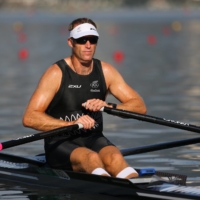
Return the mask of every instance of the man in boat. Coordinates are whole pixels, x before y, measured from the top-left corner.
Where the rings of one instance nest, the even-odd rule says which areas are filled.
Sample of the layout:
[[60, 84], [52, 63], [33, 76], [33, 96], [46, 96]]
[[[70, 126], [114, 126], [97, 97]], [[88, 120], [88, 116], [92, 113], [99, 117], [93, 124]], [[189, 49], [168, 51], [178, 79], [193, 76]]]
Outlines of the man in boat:
[[[96, 25], [91, 19], [84, 18], [80, 18], [73, 21], [69, 26], [69, 31], [70, 35], [68, 39], [68, 44], [72, 50], [72, 55], [57, 62], [48, 68], [42, 76], [36, 89], [32, 96], [24, 114], [23, 121], [23, 125], [41, 131], [47, 131], [61, 127], [80, 123], [85, 128], [73, 132], [70, 137], [64, 134], [57, 136], [45, 139], [45, 150], [47, 162], [52, 168], [56, 168], [107, 176], [112, 176], [120, 178], [130, 178], [138, 176], [136, 170], [128, 165], [117, 147], [108, 140], [103, 134], [103, 123], [102, 114], [100, 110], [103, 107], [112, 107], [144, 114], [146, 113], [146, 107], [140, 95], [127, 84], [119, 73], [114, 67], [107, 63], [93, 58], [99, 37]], [[108, 93], [110, 93], [119, 100], [120, 104], [108, 104], [105, 100]]]

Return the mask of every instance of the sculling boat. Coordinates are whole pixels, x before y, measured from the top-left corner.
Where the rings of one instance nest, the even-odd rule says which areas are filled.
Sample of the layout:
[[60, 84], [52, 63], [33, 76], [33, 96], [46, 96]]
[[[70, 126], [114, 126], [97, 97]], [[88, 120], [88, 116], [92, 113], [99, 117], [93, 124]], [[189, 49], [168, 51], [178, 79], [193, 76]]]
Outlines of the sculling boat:
[[[186, 175], [172, 174], [164, 172], [159, 172], [152, 169], [138, 169], [139, 177], [127, 180], [118, 178], [101, 176], [89, 174], [50, 168], [46, 163], [45, 155], [44, 154], [26, 157], [0, 153], [0, 180], [8, 180], [37, 186], [41, 186], [53, 188], [57, 188], [67, 190], [73, 190], [80, 193], [95, 194], [119, 197], [119, 199], [132, 199], [136, 197], [143, 197], [146, 199], [183, 200], [200, 200], [200, 188], [186, 186]], [[200, 127], [193, 125], [172, 120], [168, 120], [147, 115], [139, 114], [122, 110], [105, 107], [101, 110], [109, 114], [116, 115], [125, 118], [131, 118], [158, 124], [195, 132], [200, 134]], [[76, 130], [83, 127], [79, 124], [74, 124], [74, 125], [63, 127], [49, 131], [35, 134], [0, 143], [0, 151], [4, 149], [53, 136], [63, 133], [68, 134], [69, 138], [72, 130]], [[121, 151], [124, 157], [125, 156], [154, 151], [181, 146], [193, 144], [200, 142], [200, 137], [193, 138], [177, 141], [127, 149], [122, 149]]]
[[24, 157], [2, 153], [0, 153], [0, 180], [8, 180], [14, 182], [18, 182], [30, 185], [71, 190], [82, 193], [105, 195], [118, 197], [121, 199], [133, 199], [133, 197], [144, 197], [147, 199], [163, 199], [170, 200], [168, 199], [187, 200], [200, 200], [200, 189], [186, 186], [186, 176], [183, 175], [173, 174], [162, 172], [156, 172], [152, 169], [142, 169], [138, 170], [140, 176], [129, 180], [111, 177], [106, 177], [102, 176], [63, 170], [49, 168], [46, 163], [44, 154], [31, 157]]

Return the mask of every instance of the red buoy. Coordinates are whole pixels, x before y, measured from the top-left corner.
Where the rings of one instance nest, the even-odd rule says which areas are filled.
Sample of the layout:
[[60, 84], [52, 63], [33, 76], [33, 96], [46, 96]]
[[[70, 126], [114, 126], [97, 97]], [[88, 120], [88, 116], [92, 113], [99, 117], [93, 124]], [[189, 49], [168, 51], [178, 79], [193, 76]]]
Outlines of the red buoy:
[[149, 35], [147, 38], [147, 40], [148, 44], [153, 45], [155, 45], [157, 41], [157, 40], [156, 36], [152, 35]]
[[29, 55], [29, 51], [25, 48], [21, 49], [18, 53], [19, 58], [22, 60], [23, 60], [27, 59]]
[[113, 55], [114, 60], [117, 62], [122, 62], [124, 60], [124, 56], [123, 52], [119, 51], [115, 51]]

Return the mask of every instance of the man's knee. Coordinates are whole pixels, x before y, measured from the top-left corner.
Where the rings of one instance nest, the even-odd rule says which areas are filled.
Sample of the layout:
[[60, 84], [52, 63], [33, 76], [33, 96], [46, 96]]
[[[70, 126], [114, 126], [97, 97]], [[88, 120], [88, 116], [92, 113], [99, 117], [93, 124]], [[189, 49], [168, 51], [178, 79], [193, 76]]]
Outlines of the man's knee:
[[112, 152], [110, 153], [105, 155], [104, 160], [108, 163], [106, 164], [119, 163], [124, 162], [124, 159], [122, 155], [118, 152]]
[[122, 153], [117, 152], [113, 152], [111, 155], [112, 159], [116, 161], [120, 161], [120, 162], [125, 159], [123, 157], [121, 154]]
[[98, 154], [97, 153], [90, 150], [84, 149], [79, 149], [75, 151], [77, 152], [73, 152], [73, 154], [71, 156], [71, 161], [72, 167], [74, 171], [82, 171], [90, 173], [96, 168], [101, 167], [103, 167], [103, 163], [102, 163], [100, 158]]
[[93, 162], [101, 160], [100, 159], [100, 158], [98, 154], [98, 153], [91, 151], [87, 153], [87, 159], [89, 162]]
[[73, 156], [71, 156], [71, 162], [76, 164], [80, 163], [78, 164], [85, 165], [91, 165], [91, 163], [94, 164], [92, 163], [97, 163], [101, 162], [101, 160], [98, 154], [99, 153], [94, 152], [90, 150], [84, 152], [80, 152], [83, 154], [80, 156], [80, 153], [78, 157], [77, 154], [73, 154]]

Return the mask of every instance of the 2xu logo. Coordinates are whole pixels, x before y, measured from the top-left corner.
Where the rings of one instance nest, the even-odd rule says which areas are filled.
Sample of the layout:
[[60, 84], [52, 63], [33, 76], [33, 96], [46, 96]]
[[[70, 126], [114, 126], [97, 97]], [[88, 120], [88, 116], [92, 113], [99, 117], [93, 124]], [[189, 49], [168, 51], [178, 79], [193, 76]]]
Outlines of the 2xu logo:
[[172, 120], [164, 119], [166, 121], [171, 122], [177, 124], [185, 125], [186, 126], [191, 126], [189, 124], [182, 122]]
[[69, 85], [68, 88], [81, 88], [81, 85]]

